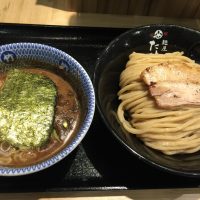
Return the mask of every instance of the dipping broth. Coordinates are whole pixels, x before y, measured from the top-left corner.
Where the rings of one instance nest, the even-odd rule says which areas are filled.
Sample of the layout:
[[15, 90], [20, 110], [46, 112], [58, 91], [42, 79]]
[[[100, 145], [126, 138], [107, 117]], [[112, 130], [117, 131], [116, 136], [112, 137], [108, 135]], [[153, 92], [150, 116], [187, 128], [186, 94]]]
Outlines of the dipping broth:
[[[25, 68], [19, 69], [30, 73], [37, 74], [41, 74], [47, 77], [52, 80], [56, 87], [57, 91], [56, 103], [55, 107], [53, 127], [53, 133], [51, 133], [47, 143], [38, 148], [23, 149], [19, 149], [15, 148], [6, 141], [0, 142], [0, 165], [3, 166], [11, 166], [11, 167], [32, 165], [47, 159], [65, 147], [70, 142], [73, 137], [74, 133], [78, 130], [80, 124], [81, 118], [81, 104], [78, 97], [77, 93], [70, 83], [63, 77], [54, 71], [40, 68], [35, 68], [29, 67], [31, 68]], [[0, 82], [2, 86], [6, 78], [6, 73], [0, 73]]]

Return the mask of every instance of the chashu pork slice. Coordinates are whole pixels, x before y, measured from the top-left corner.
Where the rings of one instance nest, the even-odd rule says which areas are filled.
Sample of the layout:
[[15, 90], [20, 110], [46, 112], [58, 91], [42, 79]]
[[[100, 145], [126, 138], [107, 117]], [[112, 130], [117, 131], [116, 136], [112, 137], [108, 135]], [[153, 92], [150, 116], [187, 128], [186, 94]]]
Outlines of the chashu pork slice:
[[200, 83], [200, 67], [198, 70], [198, 67], [192, 67], [188, 65], [185, 63], [177, 63], [175, 64], [167, 62], [166, 63], [162, 63], [154, 66], [148, 67], [141, 73], [141, 77], [146, 84], [149, 85], [162, 81], [182, 81], [187, 82]]
[[183, 82], [174, 82], [162, 81], [150, 86], [149, 88], [151, 95], [156, 98], [155, 99], [159, 107], [168, 108], [176, 106], [187, 105], [200, 105], [200, 84], [191, 83]]
[[193, 67], [189, 66], [184, 63], [176, 64], [164, 63], [162, 64], [156, 65], [145, 69], [141, 74], [141, 77], [143, 80], [149, 87], [150, 94], [154, 97], [158, 106], [162, 108], [169, 108], [177, 106], [186, 105], [200, 105], [200, 71], [197, 67]]

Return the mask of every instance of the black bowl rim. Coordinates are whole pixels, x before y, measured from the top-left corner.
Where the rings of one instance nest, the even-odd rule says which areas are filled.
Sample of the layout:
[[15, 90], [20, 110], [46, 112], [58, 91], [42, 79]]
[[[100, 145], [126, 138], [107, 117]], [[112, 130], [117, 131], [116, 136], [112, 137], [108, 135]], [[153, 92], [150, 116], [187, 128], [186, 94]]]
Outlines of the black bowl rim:
[[105, 124], [109, 130], [122, 145], [134, 156], [135, 156], [139, 159], [148, 164], [155, 167], [160, 170], [161, 169], [165, 171], [167, 171], [173, 174], [185, 176], [187, 177], [200, 178], [200, 171], [198, 172], [191, 172], [183, 170], [184, 171], [177, 170], [160, 164], [152, 161], [145, 157], [141, 155], [137, 152], [132, 149], [129, 145], [125, 143], [111, 127], [104, 114], [101, 107], [98, 95], [98, 85], [96, 80], [98, 79], [96, 73], [97, 70], [101, 60], [102, 60], [113, 44], [114, 44], [126, 35], [130, 34], [131, 32], [140, 31], [141, 29], [152, 28], [159, 28], [163, 27], [172, 28], [176, 28], [188, 31], [199, 34], [200, 37], [200, 31], [192, 28], [173, 24], [150, 24], [148, 25], [136, 26], [136, 27], [129, 29], [131, 30], [126, 31], [113, 39], [106, 47], [101, 53], [97, 60], [95, 64], [95, 68], [93, 76], [93, 82], [95, 93], [96, 105], [102, 119]]

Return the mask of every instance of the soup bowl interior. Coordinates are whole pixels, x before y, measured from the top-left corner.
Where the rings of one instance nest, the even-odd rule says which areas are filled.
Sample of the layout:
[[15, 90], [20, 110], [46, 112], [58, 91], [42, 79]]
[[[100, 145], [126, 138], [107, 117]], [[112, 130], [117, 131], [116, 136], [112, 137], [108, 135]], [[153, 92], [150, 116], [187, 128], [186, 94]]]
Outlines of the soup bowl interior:
[[129, 56], [132, 52], [145, 53], [162, 53], [178, 51], [184, 52], [184, 54], [198, 62], [200, 61], [199, 47], [200, 41], [200, 32], [188, 28], [171, 25], [148, 25], [150, 26], [137, 27], [121, 35], [111, 42], [102, 54], [96, 64], [94, 79], [94, 85], [95, 89], [97, 106], [104, 121], [108, 128], [121, 143], [132, 153], [144, 161], [166, 171], [182, 175], [200, 177], [200, 153], [198, 152], [190, 154], [184, 154], [169, 156], [145, 146], [138, 138], [133, 135], [125, 133], [120, 126], [117, 119], [117, 113], [116, 113], [119, 103], [117, 93], [119, 90], [119, 80], [120, 74], [125, 67]]
[[[0, 71], [2, 74], [14, 68], [21, 69], [33, 72], [39, 70], [43, 75], [47, 75], [46, 71], [53, 75], [48, 77], [53, 80], [53, 82], [57, 81], [57, 98], [56, 102], [61, 108], [59, 112], [56, 104], [55, 115], [60, 112], [60, 116], [66, 116], [64, 123], [62, 120], [58, 119], [55, 126], [63, 127], [61, 131], [63, 137], [65, 137], [61, 146], [57, 147], [54, 151], [49, 150], [48, 154], [40, 153], [43, 157], [36, 159], [36, 162], [28, 162], [24, 161], [24, 163], [13, 165], [6, 165], [0, 164], [0, 175], [5, 176], [15, 176], [28, 174], [40, 171], [49, 167], [60, 161], [73, 151], [83, 139], [87, 132], [93, 119], [95, 104], [94, 90], [90, 78], [84, 69], [76, 60], [66, 53], [57, 49], [46, 45], [34, 43], [15, 43], [11, 44], [0, 46]], [[62, 101], [62, 96], [68, 96], [69, 99]], [[73, 114], [68, 115], [66, 111]], [[62, 122], [62, 125], [57, 125]], [[55, 117], [54, 121], [56, 121], [56, 116]], [[74, 98], [72, 101], [70, 99]]]

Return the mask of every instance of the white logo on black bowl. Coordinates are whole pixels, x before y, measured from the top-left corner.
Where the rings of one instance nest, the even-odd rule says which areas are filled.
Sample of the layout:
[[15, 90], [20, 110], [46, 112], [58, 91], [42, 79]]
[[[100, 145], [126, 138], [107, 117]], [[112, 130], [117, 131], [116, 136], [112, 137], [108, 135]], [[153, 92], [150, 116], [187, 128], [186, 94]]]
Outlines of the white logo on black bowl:
[[157, 39], [161, 39], [163, 37], [163, 33], [162, 30], [156, 30], [154, 34], [153, 38]]
[[5, 64], [10, 64], [14, 62], [15, 62], [15, 61], [17, 58], [15, 53], [11, 51], [6, 51], [1, 54], [1, 58], [2, 62], [7, 63]]

